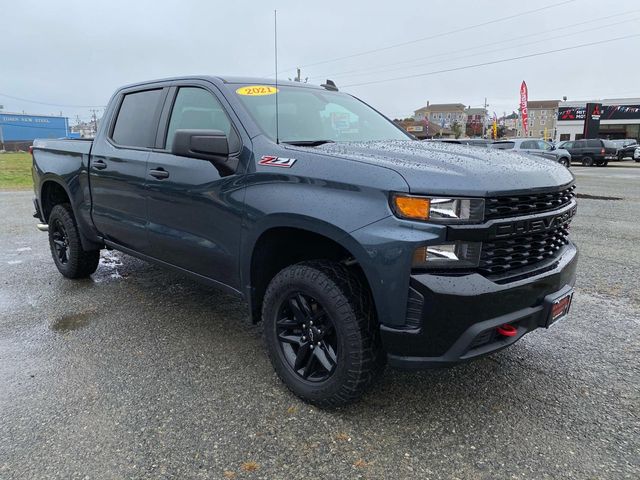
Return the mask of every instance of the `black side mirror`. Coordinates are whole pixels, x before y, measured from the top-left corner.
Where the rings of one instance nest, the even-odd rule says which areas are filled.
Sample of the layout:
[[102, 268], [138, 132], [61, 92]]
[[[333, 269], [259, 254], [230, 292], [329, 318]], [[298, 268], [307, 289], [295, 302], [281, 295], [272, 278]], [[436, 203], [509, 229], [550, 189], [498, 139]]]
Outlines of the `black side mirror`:
[[230, 175], [236, 171], [238, 161], [237, 158], [229, 157], [229, 145], [227, 137], [224, 132], [217, 130], [193, 129], [180, 129], [175, 131], [171, 150], [171, 154], [192, 158], [211, 161], [219, 171], [222, 176]]

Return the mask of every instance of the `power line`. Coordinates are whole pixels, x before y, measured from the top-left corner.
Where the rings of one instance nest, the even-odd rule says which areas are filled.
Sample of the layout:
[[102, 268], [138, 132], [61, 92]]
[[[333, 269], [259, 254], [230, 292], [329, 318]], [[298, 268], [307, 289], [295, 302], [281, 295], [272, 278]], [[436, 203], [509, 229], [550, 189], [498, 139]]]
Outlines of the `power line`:
[[6, 94], [0, 92], [0, 96], [19, 101], [30, 103], [38, 104], [48, 106], [62, 107], [77, 108], [105, 108], [105, 105], [83, 105], [61, 104], [44, 102], [23, 98], [10, 95]]
[[[495, 45], [505, 45], [505, 40], [503, 38], [497, 41], [452, 51], [417, 58], [370, 67], [354, 69], [340, 72], [317, 76], [323, 78], [331, 78], [342, 75], [360, 72], [367, 72], [374, 73], [379, 71], [380, 67], [387, 67], [405, 64], [440, 57], [448, 57], [453, 54], [475, 50]], [[640, 10], [637, 9], [589, 20], [563, 26], [562, 29], [566, 29], [606, 20], [617, 17], [636, 13], [640, 12]], [[512, 41], [550, 33], [557, 32], [559, 28], [555, 28], [514, 37], [509, 37], [509, 41]], [[572, 34], [582, 33], [582, 32], [575, 32]], [[412, 68], [410, 66], [405, 68]]]
[[574, 46], [540, 52], [503, 59], [463, 66], [446, 69], [418, 74], [404, 76], [374, 81], [351, 84], [344, 85], [343, 87], [361, 86], [382, 83], [392, 81], [421, 77], [462, 70], [512, 61], [522, 59], [534, 57], [571, 50], [623, 40], [640, 36], [640, 33], [631, 35], [577, 45]]
[[[408, 41], [398, 43], [387, 46], [329, 59], [324, 60], [317, 62], [301, 65], [301, 67], [309, 67], [357, 57], [391, 49], [421, 42], [466, 31], [501, 22], [523, 16], [559, 7], [577, 1], [575, 0], [565, 0], [565, 1], [503, 17], [464, 27]], [[285, 72], [291, 70], [296, 67], [292, 67], [281, 71]]]
[[[370, 75], [371, 73], [395, 71], [448, 62], [478, 56], [480, 53], [474, 53], [445, 59], [432, 62], [423, 63], [419, 64], [391, 69], [379, 69], [371, 72], [346, 75], [347, 77], [356, 76]], [[568, 37], [585, 33], [592, 33], [592, 29], [586, 29], [575, 32], [558, 35], [515, 45], [509, 44], [506, 48], [512, 49], [510, 48], [522, 47]], [[625, 23], [634, 22], [638, 21], [638, 17], [625, 20], [604, 25], [598, 25], [599, 31], [604, 28], [615, 26]], [[505, 51], [505, 46], [502, 47], [482, 52], [483, 55], [486, 54]]]

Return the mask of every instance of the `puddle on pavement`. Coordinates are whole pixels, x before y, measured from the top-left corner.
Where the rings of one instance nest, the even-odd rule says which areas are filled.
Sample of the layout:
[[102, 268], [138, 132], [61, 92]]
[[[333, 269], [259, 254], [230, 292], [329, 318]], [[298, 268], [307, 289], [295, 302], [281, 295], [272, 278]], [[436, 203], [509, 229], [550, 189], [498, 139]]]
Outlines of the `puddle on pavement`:
[[77, 313], [64, 315], [53, 322], [51, 326], [52, 330], [60, 332], [65, 332], [77, 330], [83, 328], [89, 324], [90, 318], [93, 312], [83, 312]]

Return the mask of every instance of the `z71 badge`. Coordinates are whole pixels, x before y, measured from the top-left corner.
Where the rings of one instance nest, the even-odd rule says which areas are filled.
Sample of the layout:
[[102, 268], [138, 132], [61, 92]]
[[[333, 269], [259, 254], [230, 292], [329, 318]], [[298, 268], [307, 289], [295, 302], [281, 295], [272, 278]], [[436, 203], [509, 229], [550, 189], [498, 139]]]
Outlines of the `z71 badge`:
[[273, 156], [268, 156], [264, 155], [266, 156], [262, 156], [259, 162], [258, 161], [259, 165], [287, 168], [291, 168], [296, 161], [296, 158], [285, 158]]

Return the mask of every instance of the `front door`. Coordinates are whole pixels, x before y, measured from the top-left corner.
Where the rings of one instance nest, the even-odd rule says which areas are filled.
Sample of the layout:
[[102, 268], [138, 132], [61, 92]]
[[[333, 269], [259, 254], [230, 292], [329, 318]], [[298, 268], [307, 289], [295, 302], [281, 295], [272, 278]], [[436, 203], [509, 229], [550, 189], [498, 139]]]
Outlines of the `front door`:
[[222, 177], [214, 165], [208, 160], [188, 158], [171, 154], [171, 148], [175, 131], [179, 129], [210, 129], [223, 131], [227, 134], [230, 151], [237, 155], [241, 148], [240, 139], [221, 103], [211, 91], [197, 86], [185, 86], [177, 89], [167, 124], [165, 148], [151, 153], [148, 160], [147, 176], [149, 235], [153, 256], [158, 259], [233, 287], [239, 289], [238, 264], [243, 197], [238, 174]]
[[165, 93], [162, 87], [140, 91], [126, 92], [121, 95], [114, 122], [110, 128], [102, 129], [102, 134], [96, 140], [92, 149], [89, 169], [92, 200], [92, 219], [99, 232], [108, 240], [141, 253], [148, 253], [149, 242], [147, 236], [147, 208], [145, 186], [148, 159], [151, 148], [155, 146], [156, 133]]

